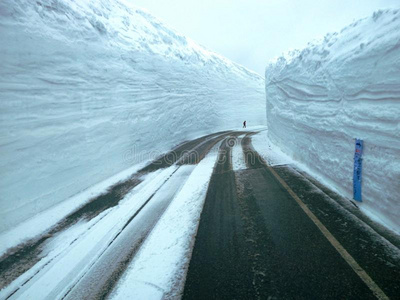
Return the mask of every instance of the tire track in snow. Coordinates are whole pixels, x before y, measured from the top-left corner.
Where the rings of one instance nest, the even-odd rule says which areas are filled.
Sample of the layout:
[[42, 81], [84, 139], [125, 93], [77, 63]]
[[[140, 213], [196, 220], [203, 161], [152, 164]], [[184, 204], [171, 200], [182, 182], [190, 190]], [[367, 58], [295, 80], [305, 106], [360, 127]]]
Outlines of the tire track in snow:
[[[129, 247], [129, 250], [121, 254], [122, 250], [118, 254], [112, 265], [117, 266], [112, 272], [104, 273], [105, 267], [109, 265], [110, 260], [113, 260], [112, 256], [114, 252], [111, 248], [117, 239], [130, 224], [139, 213], [147, 205], [182, 166], [197, 164], [202, 160], [214, 145], [228, 134], [222, 134], [202, 142], [189, 151], [182, 150], [176, 163], [178, 167], [168, 178], [148, 199], [134, 215], [130, 218], [104, 251], [99, 256], [97, 261], [90, 266], [86, 273], [82, 275], [75, 285], [70, 288], [68, 292], [64, 295], [63, 299], [73, 299], [80, 298], [88, 294], [89, 289], [90, 299], [104, 299], [112, 290], [140, 247], [143, 242], [174, 197], [179, 188], [175, 190], [175, 193], [162, 197], [164, 198], [168, 197], [164, 207], [160, 209], [159, 214], [151, 221], [146, 217], [147, 228], [140, 233], [140, 238], [136, 239], [133, 235], [124, 238], [125, 242], [119, 241], [119, 244], [124, 244], [124, 247]], [[101, 283], [92, 279], [95, 277], [99, 278], [96, 274], [101, 275]], [[185, 180], [179, 180], [179, 187], [184, 186]], [[101, 260], [101, 256], [106, 255], [107, 250], [109, 252], [108, 257]], [[169, 153], [169, 157], [173, 158], [177, 156]], [[190, 173], [185, 175], [188, 177], [193, 170], [191, 167]], [[92, 267], [97, 269], [92, 270], [94, 274], [90, 274]], [[134, 241], [133, 245], [127, 246]]]
[[[8, 285], [19, 276], [30, 269], [49, 253], [44, 253], [44, 246], [57, 235], [82, 220], [88, 221], [94, 218], [103, 212], [118, 205], [121, 200], [133, 189], [142, 182], [142, 176], [149, 173], [168, 167], [178, 162], [183, 162], [180, 164], [198, 163], [209, 149], [214, 144], [219, 140], [218, 136], [227, 134], [229, 132], [219, 132], [182, 143], [164, 155], [161, 156], [126, 180], [118, 183], [113, 186], [105, 193], [93, 199], [71, 214], [57, 224], [47, 232], [39, 237], [24, 243], [10, 250], [0, 258], [0, 290]], [[200, 155], [191, 155], [187, 158], [189, 153], [200, 146], [196, 153], [200, 153]]]
[[[77, 223], [80, 218], [93, 218], [97, 215], [117, 205], [120, 200], [133, 188], [142, 181], [137, 180], [139, 174], [146, 174], [172, 165], [176, 163], [178, 167], [171, 176], [183, 165], [199, 163], [210, 149], [228, 133], [222, 132], [199, 138], [195, 140], [184, 143], [141, 170], [132, 177], [127, 180], [112, 187], [111, 190], [113, 195], [118, 195], [122, 198], [110, 205], [104, 205], [104, 200], [111, 196], [108, 194], [99, 196], [89, 203], [68, 217], [51, 230], [51, 234], [46, 234], [34, 243], [26, 245], [6, 258], [10, 260], [21, 257], [31, 262], [25, 266], [24, 272], [14, 272], [14, 277], [25, 272], [35, 265], [41, 260], [42, 248], [47, 240], [54, 235]], [[16, 289], [7, 297], [12, 297], [20, 288], [24, 286], [33, 278], [42, 271], [57, 258], [66, 251], [68, 251], [68, 247], [60, 253], [53, 257], [42, 265], [33, 275], [28, 278]], [[137, 215], [148, 203], [162, 186], [168, 181], [169, 177], [162, 185], [139, 209], [128, 221], [109, 244], [108, 248]], [[82, 234], [71, 242], [69, 246], [71, 246], [84, 234]], [[100, 209], [96, 209], [96, 200], [101, 202]], [[91, 228], [105, 217], [108, 213], [90, 227]], [[191, 151], [198, 154], [195, 156], [190, 156]], [[7, 270], [15, 271], [12, 267]], [[19, 259], [17, 263], [25, 260]], [[131, 260], [128, 259], [125, 264]], [[130, 255], [133, 256], [135, 251]], [[27, 254], [31, 254], [30, 258]], [[3, 271], [8, 269], [2, 269]]]

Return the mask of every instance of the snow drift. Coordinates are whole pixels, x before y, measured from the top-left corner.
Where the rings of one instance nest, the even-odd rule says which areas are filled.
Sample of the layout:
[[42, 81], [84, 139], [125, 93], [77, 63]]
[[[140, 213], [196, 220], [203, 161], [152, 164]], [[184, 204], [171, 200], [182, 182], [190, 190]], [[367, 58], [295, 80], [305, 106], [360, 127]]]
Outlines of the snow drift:
[[363, 170], [363, 198], [362, 209], [374, 218], [399, 232], [400, 226], [400, 59], [400, 10], [387, 10], [375, 12], [372, 17], [360, 20], [343, 29], [340, 33], [327, 34], [322, 41], [310, 44], [302, 51], [293, 51], [269, 64], [266, 69], [267, 122], [269, 130], [269, 138], [283, 150], [329, 185], [347, 197], [352, 198], [352, 181], [354, 146], [354, 138], [364, 139]]
[[141, 161], [147, 160], [181, 141], [203, 134], [239, 126], [245, 118], [251, 126], [265, 123], [264, 83], [261, 77], [197, 45], [192, 41], [178, 34], [147, 13], [120, 1], [103, 0], [99, 1], [47, 0], [30, 1], [6, 0], [0, 3], [0, 178], [0, 232], [5, 230], [95, 184]]

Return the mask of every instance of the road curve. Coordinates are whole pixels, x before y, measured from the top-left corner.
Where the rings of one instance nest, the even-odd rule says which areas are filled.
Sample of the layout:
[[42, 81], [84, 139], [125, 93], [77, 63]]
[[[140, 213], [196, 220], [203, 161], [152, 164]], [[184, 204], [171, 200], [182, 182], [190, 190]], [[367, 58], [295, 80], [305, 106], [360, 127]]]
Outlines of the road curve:
[[[86, 204], [57, 224], [46, 233], [11, 250], [7, 254], [0, 258], [0, 299], [31, 298], [33, 294], [48, 298], [89, 299], [102, 299], [108, 295], [152, 228], [166, 209], [176, 193], [194, 168], [205, 156], [213, 146], [231, 132], [219, 132], [183, 143], [143, 168], [126, 180], [117, 184], [109, 189], [106, 193], [92, 199]], [[123, 217], [114, 224], [110, 215], [117, 210], [121, 210], [120, 203], [133, 189], [142, 187], [142, 178], [146, 175], [159, 173], [155, 171], [168, 174], [165, 178], [148, 184], [147, 190], [152, 191], [137, 205], [133, 204], [133, 211], [119, 214]], [[63, 238], [63, 236], [83, 223], [90, 224], [86, 230], [78, 235], [71, 242], [65, 243], [54, 250], [48, 247], [53, 243]], [[67, 270], [64, 266], [77, 265]], [[91, 244], [86, 242], [92, 238]]]
[[[155, 225], [197, 165], [213, 147], [220, 143], [218, 157], [210, 180], [186, 278], [182, 299], [400, 299], [400, 239], [364, 216], [353, 206], [306, 174], [291, 166], [267, 166], [264, 159], [252, 148], [251, 139], [256, 132], [224, 131], [183, 143], [143, 168], [126, 180], [113, 186], [104, 194], [92, 199], [41, 236], [11, 250], [0, 259], [0, 299], [104, 299], [108, 297]], [[240, 162], [233, 161], [232, 156], [243, 155]]]

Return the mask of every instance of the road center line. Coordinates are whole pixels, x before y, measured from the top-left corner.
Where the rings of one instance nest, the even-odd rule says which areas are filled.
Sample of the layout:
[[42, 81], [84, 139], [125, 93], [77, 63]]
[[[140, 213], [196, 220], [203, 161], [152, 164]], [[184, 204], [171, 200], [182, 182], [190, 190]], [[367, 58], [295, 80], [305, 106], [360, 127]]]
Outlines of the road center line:
[[322, 223], [304, 203], [293, 191], [287, 184], [275, 171], [275, 170], [264, 162], [266, 166], [281, 184], [289, 193], [303, 210], [306, 214], [315, 224], [332, 245], [339, 253], [355, 272], [370, 289], [373, 293], [378, 299], [390, 299], [379, 287], [360, 265], [356, 261]]

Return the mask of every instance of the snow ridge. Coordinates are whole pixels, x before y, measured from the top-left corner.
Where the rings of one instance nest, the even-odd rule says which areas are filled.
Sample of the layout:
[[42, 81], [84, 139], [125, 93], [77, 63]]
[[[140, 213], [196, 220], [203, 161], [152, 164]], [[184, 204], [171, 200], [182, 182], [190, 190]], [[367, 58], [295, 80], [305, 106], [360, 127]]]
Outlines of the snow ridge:
[[400, 10], [382, 10], [376, 12], [370, 17], [357, 21], [343, 29], [340, 33], [327, 34], [322, 41], [309, 44], [305, 49], [293, 51], [269, 64], [266, 69], [267, 120], [269, 131], [269, 138], [286, 153], [309, 168], [310, 172], [347, 197], [352, 199], [352, 181], [354, 145], [354, 138], [360, 138], [364, 140], [365, 149], [363, 157], [363, 201], [361, 208], [374, 219], [400, 232], [400, 212], [399, 207], [400, 197]]

